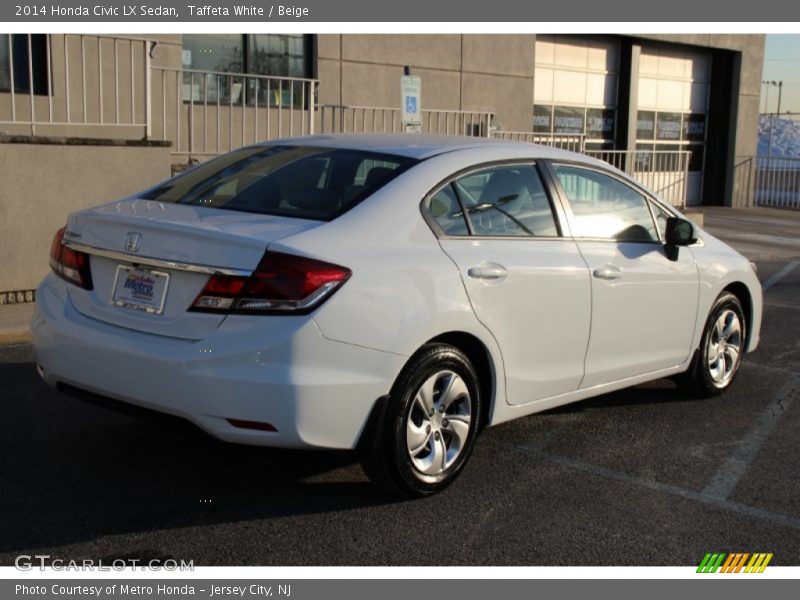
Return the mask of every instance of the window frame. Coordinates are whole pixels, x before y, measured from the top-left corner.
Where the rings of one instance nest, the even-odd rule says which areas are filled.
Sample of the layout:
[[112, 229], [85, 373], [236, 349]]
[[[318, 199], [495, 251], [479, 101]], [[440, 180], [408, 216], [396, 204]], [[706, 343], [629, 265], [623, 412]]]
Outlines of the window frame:
[[555, 165], [563, 165], [583, 169], [608, 177], [633, 190], [644, 198], [653, 228], [658, 239], [650, 241], [630, 241], [601, 237], [586, 237], [571, 235], [577, 241], [602, 242], [620, 244], [642, 244], [663, 246], [664, 242], [660, 233], [653, 208], [654, 204], [671, 216], [678, 216], [673, 207], [660, 201], [650, 192], [636, 183], [618, 175], [609, 170], [602, 167], [573, 160], [566, 160], [561, 159], [546, 161], [545, 167], [548, 171], [553, 186], [559, 196], [571, 228], [574, 230], [575, 217], [568, 197], [554, 169]]
[[[512, 159], [489, 161], [468, 167], [455, 172], [443, 179], [424, 195], [419, 205], [421, 214], [424, 220], [431, 229], [437, 239], [468, 240], [496, 240], [537, 241], [560, 240], [571, 237], [565, 212], [548, 172], [543, 166], [543, 159]], [[454, 184], [458, 179], [489, 169], [510, 166], [525, 166], [532, 167], [539, 177], [548, 200], [557, 232], [556, 236], [537, 236], [533, 235], [515, 236], [504, 236], [476, 235], [457, 188]], [[452, 235], [445, 232], [429, 210], [429, 203], [434, 196], [447, 186], [451, 185], [463, 212], [468, 234], [464, 235]]]
[[[9, 77], [8, 85], [0, 85], [0, 93], [12, 93], [12, 88], [15, 95], [32, 95], [36, 97], [54, 97], [53, 80], [53, 74], [47, 68], [47, 57], [51, 51], [51, 35], [34, 33], [13, 34], [4, 34], [5, 38], [12, 44], [17, 37], [30, 39], [30, 48], [37, 59], [28, 54], [28, 43], [24, 47], [24, 54], [18, 57], [14, 52], [13, 46], [9, 47], [8, 62]], [[18, 69], [24, 78], [28, 78], [28, 85], [23, 87], [19, 80]], [[29, 59], [31, 61], [33, 78], [31, 82], [28, 66]], [[14, 59], [14, 64], [10, 63], [12, 55]], [[38, 40], [34, 43], [34, 37]]]
[[[252, 72], [251, 67], [251, 36], [262, 34], [249, 33], [237, 34], [241, 38], [242, 60], [242, 67], [241, 72], [231, 71], [220, 71], [182, 65], [183, 79], [182, 84], [186, 84], [186, 77], [196, 75], [199, 82], [204, 73], [213, 75], [217, 77], [237, 78], [242, 79], [242, 89], [236, 102], [221, 102], [222, 107], [234, 106], [232, 107], [254, 106], [252, 99], [254, 91], [244, 83], [248, 78], [252, 80], [258, 78], [271, 78], [277, 80], [288, 80], [284, 85], [294, 85], [300, 82], [314, 81], [318, 73], [318, 43], [316, 34], [302, 34], [304, 51], [304, 75], [300, 76], [290, 75], [274, 75]], [[183, 105], [191, 105], [204, 106], [203, 100], [194, 100], [191, 90], [190, 95], [187, 99], [184, 92], [182, 101]], [[289, 105], [283, 103], [282, 97], [279, 103], [273, 104], [260, 104], [260, 108], [290, 109]], [[304, 105], [294, 107], [299, 110], [308, 110], [312, 99], [306, 94]], [[213, 34], [182, 34], [181, 39], [181, 49], [184, 50], [184, 35], [215, 35]], [[219, 102], [207, 102], [208, 105], [219, 105]], [[269, 35], [287, 35], [285, 34], [265, 34]], [[294, 98], [299, 99], [296, 92]], [[203, 85], [207, 85], [206, 79]]]
[[[305, 73], [303, 76], [283, 75], [271, 75], [258, 73], [250, 71], [251, 63], [250, 53], [251, 47], [251, 36], [261, 34], [246, 33], [238, 35], [241, 37], [242, 59], [242, 72], [226, 71], [220, 71], [234, 75], [245, 75], [257, 77], [261, 76], [268, 77], [291, 79], [313, 79], [315, 75], [317, 54], [316, 36], [313, 34], [301, 34], [304, 48], [304, 66]], [[182, 70], [195, 71], [199, 71], [218, 72], [218, 71], [193, 67], [189, 67]], [[181, 49], [183, 49], [183, 34], [181, 39]], [[184, 34], [185, 35], [206, 35], [204, 34]], [[280, 36], [285, 34], [270, 34]]]

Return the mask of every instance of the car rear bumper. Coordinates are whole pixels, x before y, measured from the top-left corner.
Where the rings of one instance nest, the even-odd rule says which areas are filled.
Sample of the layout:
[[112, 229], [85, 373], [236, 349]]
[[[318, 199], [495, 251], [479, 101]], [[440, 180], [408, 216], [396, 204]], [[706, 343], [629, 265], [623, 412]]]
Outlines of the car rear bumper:
[[[231, 442], [268, 446], [354, 449], [375, 400], [387, 392], [406, 359], [402, 356], [324, 338], [311, 316], [228, 316], [218, 329], [200, 342], [148, 334], [112, 325], [82, 315], [74, 308], [67, 294], [67, 283], [49, 275], [37, 289], [37, 308], [31, 324], [34, 349], [42, 378], [51, 385], [65, 384], [84, 391], [187, 419], [217, 438]], [[229, 420], [272, 425], [276, 432], [235, 426]]]

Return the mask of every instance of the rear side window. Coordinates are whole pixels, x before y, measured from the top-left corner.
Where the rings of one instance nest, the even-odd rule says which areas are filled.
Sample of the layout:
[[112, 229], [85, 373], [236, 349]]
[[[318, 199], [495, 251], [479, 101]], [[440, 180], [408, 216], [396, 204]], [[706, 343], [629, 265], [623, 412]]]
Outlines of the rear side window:
[[186, 173], [145, 192], [142, 197], [154, 200], [248, 212], [321, 220], [330, 220], [379, 189], [397, 175], [417, 162], [409, 158], [361, 151], [303, 146], [260, 146], [244, 148], [203, 164]]
[[452, 184], [448, 184], [429, 199], [428, 209], [431, 215], [442, 229], [445, 234], [455, 236], [468, 234], [468, 230], [464, 214], [462, 210]]
[[535, 166], [530, 164], [491, 167], [472, 172], [456, 179], [429, 198], [427, 207], [431, 216], [447, 235], [468, 235], [470, 226], [472, 235], [486, 237], [554, 237], [559, 235], [551, 204]]

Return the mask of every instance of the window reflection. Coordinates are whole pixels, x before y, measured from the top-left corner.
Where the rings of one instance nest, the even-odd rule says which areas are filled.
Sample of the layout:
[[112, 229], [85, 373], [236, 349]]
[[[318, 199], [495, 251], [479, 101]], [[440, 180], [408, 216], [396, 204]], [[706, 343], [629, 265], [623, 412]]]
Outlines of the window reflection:
[[652, 242], [658, 239], [652, 217], [645, 197], [621, 182], [611, 177], [592, 170], [563, 165], [554, 165], [556, 174], [567, 195], [574, 216], [573, 223], [573, 233], [576, 237], [603, 238], [629, 242]]

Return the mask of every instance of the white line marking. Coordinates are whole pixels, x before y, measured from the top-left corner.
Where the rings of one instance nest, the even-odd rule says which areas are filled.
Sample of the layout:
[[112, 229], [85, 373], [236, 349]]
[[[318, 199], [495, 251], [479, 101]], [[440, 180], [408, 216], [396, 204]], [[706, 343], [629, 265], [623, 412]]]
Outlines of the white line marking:
[[624, 483], [640, 486], [657, 492], [664, 493], [710, 505], [743, 515], [771, 522], [800, 531], [800, 518], [775, 513], [762, 509], [707, 495], [706, 493], [689, 490], [672, 485], [615, 471], [566, 457], [549, 453], [538, 449], [519, 445], [495, 442], [499, 445], [513, 448], [563, 466], [571, 468], [594, 475]]
[[[734, 490], [755, 459], [765, 441], [791, 406], [797, 393], [800, 382], [800, 378], [795, 376], [790, 378], [778, 392], [771, 402], [764, 408], [758, 417], [753, 428], [749, 430], [743, 438], [739, 440], [733, 453], [726, 459], [715, 473], [703, 491], [705, 495], [725, 501]], [[800, 265], [800, 261], [792, 261], [762, 284], [763, 291], [767, 290]]]
[[727, 499], [760, 451], [762, 445], [784, 415], [791, 407], [798, 392], [800, 377], [794, 376], [789, 379], [778, 392], [774, 398], [762, 411], [758, 418], [754, 427], [738, 442], [734, 451], [722, 464], [704, 490], [704, 494], [722, 500]]
[[787, 265], [777, 273], [775, 274], [762, 284], [762, 289], [766, 291], [781, 279], [790, 273], [799, 265], [800, 265], [800, 261], [793, 261]]
[[800, 310], [800, 306], [780, 303], [768, 302], [763, 302], [764, 306], [769, 306], [783, 309], [796, 310]]

